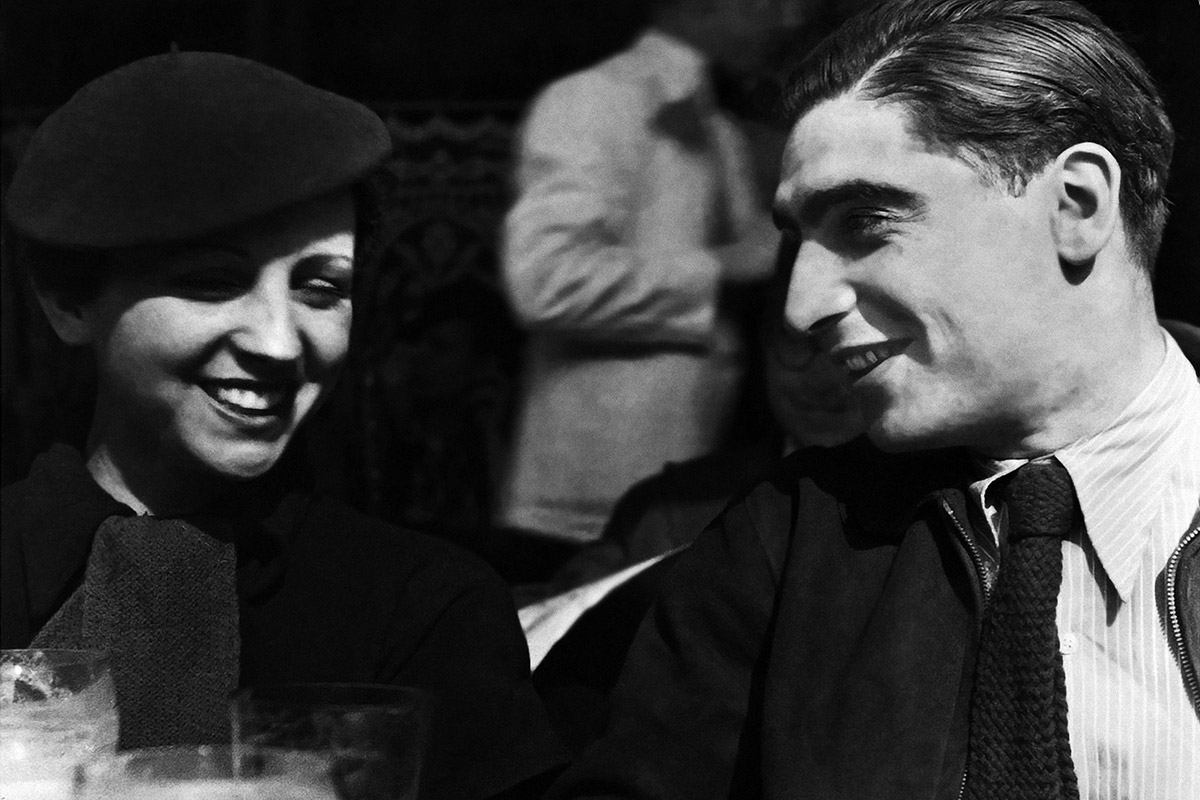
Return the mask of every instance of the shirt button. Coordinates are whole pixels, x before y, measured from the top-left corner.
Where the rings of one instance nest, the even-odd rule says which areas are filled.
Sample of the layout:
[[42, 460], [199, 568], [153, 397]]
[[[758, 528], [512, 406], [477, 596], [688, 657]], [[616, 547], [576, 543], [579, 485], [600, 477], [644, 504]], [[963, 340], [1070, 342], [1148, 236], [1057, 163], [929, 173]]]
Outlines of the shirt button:
[[1060, 639], [1060, 653], [1065, 656], [1074, 654], [1078, 648], [1078, 636], [1073, 632], [1065, 632]]

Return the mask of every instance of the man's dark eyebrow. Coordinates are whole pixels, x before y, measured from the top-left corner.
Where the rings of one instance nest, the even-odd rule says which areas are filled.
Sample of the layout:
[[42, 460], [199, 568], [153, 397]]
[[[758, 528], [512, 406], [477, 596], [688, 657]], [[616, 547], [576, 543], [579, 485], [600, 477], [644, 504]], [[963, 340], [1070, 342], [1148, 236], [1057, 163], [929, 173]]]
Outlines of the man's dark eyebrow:
[[796, 220], [803, 227], [816, 227], [827, 213], [834, 207], [848, 202], [865, 203], [911, 212], [923, 211], [926, 204], [922, 195], [896, 185], [862, 180], [854, 180], [819, 189], [805, 196], [797, 207], [790, 208], [776, 206], [773, 213], [777, 225], [783, 229], [793, 228]]

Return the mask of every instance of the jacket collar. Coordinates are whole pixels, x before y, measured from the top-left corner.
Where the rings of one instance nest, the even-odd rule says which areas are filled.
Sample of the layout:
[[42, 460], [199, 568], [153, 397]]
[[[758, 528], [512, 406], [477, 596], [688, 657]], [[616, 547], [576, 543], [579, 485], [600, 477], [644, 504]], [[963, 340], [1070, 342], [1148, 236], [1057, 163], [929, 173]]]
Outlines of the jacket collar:
[[26, 483], [25, 518], [36, 524], [24, 525], [21, 532], [30, 616], [36, 628], [50, 617], [79, 578], [86, 563], [95, 531], [104, 520], [112, 516], [134, 516], [133, 510], [111, 497], [92, 478], [80, 453], [67, 445], [57, 444], [34, 461]]
[[[1197, 685], [1197, 671], [1200, 667], [1200, 509], [1198, 509], [1172, 560], [1159, 578], [1160, 608], [1165, 604], [1169, 609], [1171, 599], [1177, 616], [1180, 635], [1178, 639], [1169, 634], [1173, 623], [1168, 612], [1164, 613], [1163, 619], [1168, 632], [1168, 638], [1184, 673], [1193, 704], [1200, 714], [1200, 689]], [[1171, 598], [1165, 596], [1172, 582], [1175, 597]]]
[[926, 504], [952, 494], [951, 505], [960, 506], [969, 466], [969, 454], [958, 448], [895, 454], [882, 452], [863, 436], [845, 445], [827, 450], [813, 449], [800, 452], [797, 457], [812, 462], [808, 472], [813, 481], [822, 489], [840, 500], [843, 515], [848, 523], [875, 539], [899, 539]]
[[[29, 618], [34, 632], [44, 624], [81, 580], [96, 530], [105, 519], [114, 516], [134, 516], [135, 512], [106, 493], [92, 477], [81, 454], [69, 445], [57, 444], [36, 458], [27, 479], [23, 517], [31, 522], [21, 529], [22, 558], [26, 580]], [[263, 597], [278, 586], [286, 566], [286, 542], [295, 536], [307, 511], [309, 499], [304, 493], [288, 491], [294, 484], [305, 485], [294, 464], [293, 456], [223, 505], [221, 515], [189, 515], [188, 520], [213, 537], [234, 542], [238, 550], [238, 594], [247, 599]]]

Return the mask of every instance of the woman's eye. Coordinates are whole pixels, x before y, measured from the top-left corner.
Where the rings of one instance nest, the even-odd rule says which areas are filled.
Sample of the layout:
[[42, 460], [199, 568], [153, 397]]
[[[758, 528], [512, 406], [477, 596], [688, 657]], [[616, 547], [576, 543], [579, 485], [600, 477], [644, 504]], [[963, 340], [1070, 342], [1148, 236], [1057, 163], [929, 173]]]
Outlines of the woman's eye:
[[308, 278], [299, 283], [295, 290], [305, 304], [318, 309], [330, 308], [349, 297], [349, 287], [345, 282], [322, 278]]
[[213, 302], [233, 298], [246, 290], [245, 282], [235, 274], [220, 271], [218, 272], [193, 272], [179, 275], [174, 282], [180, 293], [185, 297], [206, 302]]

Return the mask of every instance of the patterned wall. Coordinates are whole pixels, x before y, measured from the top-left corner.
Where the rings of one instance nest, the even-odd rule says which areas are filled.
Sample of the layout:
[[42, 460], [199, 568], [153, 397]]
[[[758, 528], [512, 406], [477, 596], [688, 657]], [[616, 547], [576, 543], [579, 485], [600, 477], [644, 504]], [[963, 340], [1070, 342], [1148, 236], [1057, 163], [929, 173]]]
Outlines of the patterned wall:
[[383, 247], [364, 280], [358, 306], [366, 335], [353, 376], [360, 384], [359, 412], [363, 436], [361, 496], [350, 495], [373, 513], [417, 527], [437, 525], [442, 534], [474, 548], [482, 547], [494, 488], [504, 456], [518, 370], [521, 335], [511, 318], [497, 276], [497, 234], [507, 202], [507, 184], [516, 109], [434, 114], [431, 118], [396, 109], [383, 111], [400, 155], [383, 177], [386, 196]]

